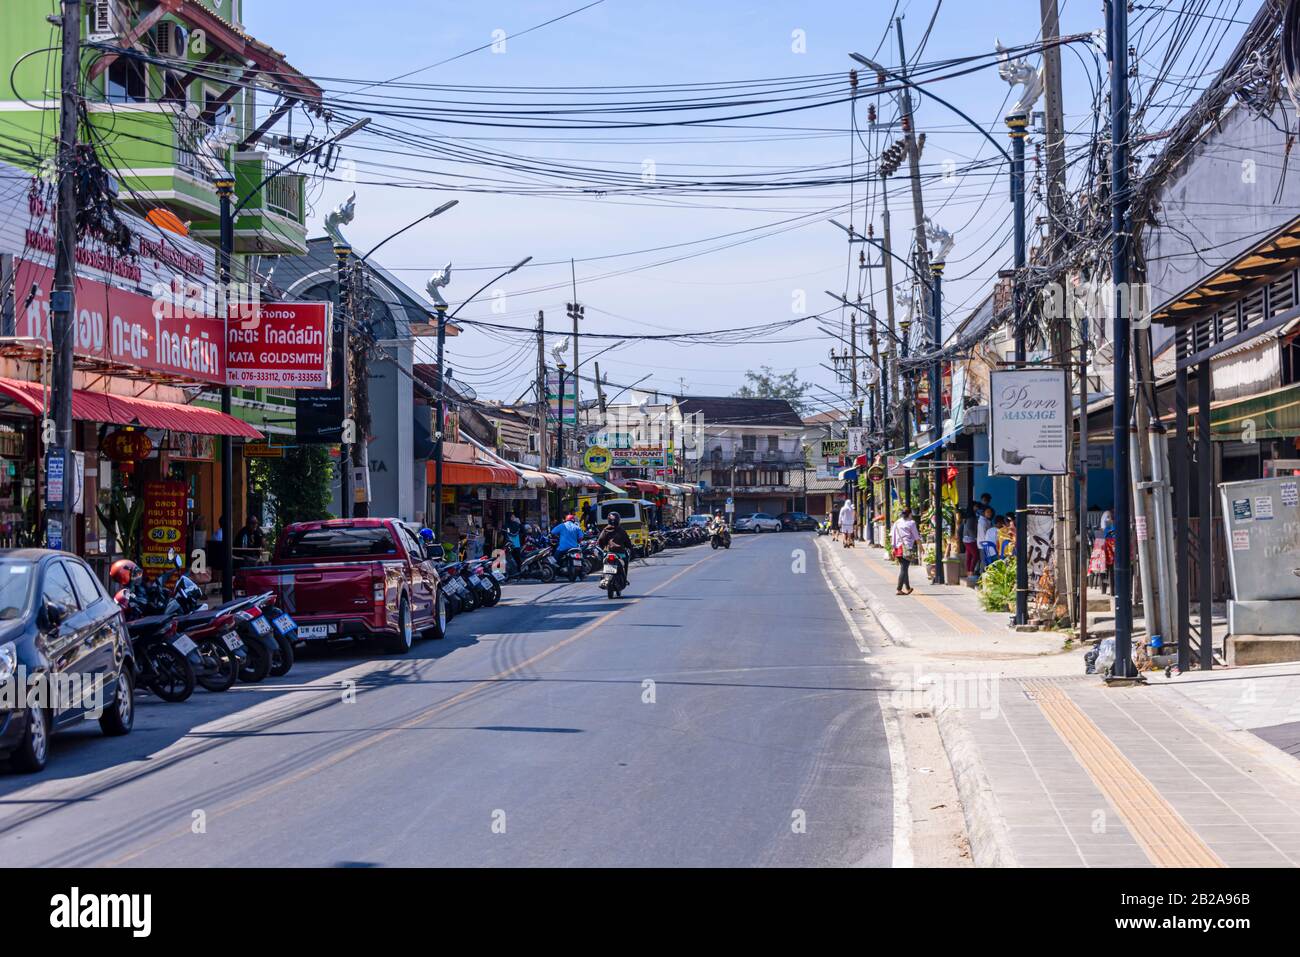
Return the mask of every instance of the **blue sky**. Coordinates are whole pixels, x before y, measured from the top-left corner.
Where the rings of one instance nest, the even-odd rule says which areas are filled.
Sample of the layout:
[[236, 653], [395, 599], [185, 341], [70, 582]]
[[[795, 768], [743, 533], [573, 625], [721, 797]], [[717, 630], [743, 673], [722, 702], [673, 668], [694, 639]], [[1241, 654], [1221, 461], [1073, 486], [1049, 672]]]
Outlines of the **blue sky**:
[[[485, 269], [532, 255], [537, 263], [500, 284], [507, 297], [494, 314], [489, 297], [466, 308], [463, 316], [530, 327], [541, 308], [551, 329], [563, 327], [568, 288], [543, 289], [569, 281], [569, 257], [575, 257], [579, 299], [588, 306], [584, 331], [633, 334], [749, 325], [823, 311], [834, 304], [822, 291], [859, 287], [842, 232], [822, 222], [664, 265], [596, 278], [715, 245], [593, 262], [586, 259], [694, 240], [769, 224], [851, 201], [846, 185], [749, 197], [691, 197], [687, 205], [591, 197], [545, 198], [357, 185], [358, 216], [349, 236], [361, 250], [448, 198], [460, 198], [460, 207], [386, 245], [381, 261], [418, 290], [431, 270], [450, 260], [459, 268], [446, 295], [454, 305], [493, 275]], [[894, 1], [777, 3], [610, 1], [507, 43], [505, 53], [479, 52], [409, 78], [416, 82], [506, 87], [685, 83], [848, 72], [851, 51], [873, 54], [882, 42]], [[515, 33], [580, 6], [585, 0], [435, 4], [405, 0], [365, 3], [325, 0], [310, 5], [248, 0], [244, 25], [310, 75], [380, 80], [431, 64], [491, 41], [494, 29]], [[667, 142], [702, 137], [700, 130], [563, 136], [560, 142], [502, 141], [503, 131], [478, 127], [424, 128], [428, 137], [495, 137], [473, 142], [527, 155], [620, 163], [637, 170], [650, 160], [657, 170], [722, 175], [743, 170], [848, 162], [851, 146], [849, 107], [845, 104], [754, 122], [817, 131], [816, 137], [755, 142]], [[742, 384], [744, 370], [767, 364], [843, 392], [821, 365], [832, 343], [808, 321], [774, 343], [715, 347], [641, 343], [609, 352], [598, 361], [613, 381], [626, 383], [652, 372], [651, 384], [668, 391], [727, 394]], [[1010, 209], [1004, 168], [992, 168], [925, 186], [926, 209], [958, 238], [949, 262], [946, 311], [957, 320], [979, 301], [1009, 258]], [[999, 3], [944, 1], [920, 60], [926, 62], [991, 51], [996, 37], [1009, 46], [1037, 39], [1039, 0]], [[514, 399], [533, 377], [533, 351], [473, 331], [452, 344], [452, 366], [484, 396]], [[917, 127], [928, 132], [923, 164], [932, 170], [993, 154], [988, 144], [936, 104], [921, 105]], [[934, 89], [1005, 138], [1000, 120], [1008, 88], [991, 69], [939, 84]], [[1067, 129], [1080, 128], [1073, 145], [1089, 136], [1091, 54], [1064, 53]], [[382, 142], [363, 133], [345, 154], [359, 163], [358, 179], [420, 176], [410, 169], [376, 171], [370, 160], [434, 168], [429, 159], [409, 162], [368, 151]], [[1086, 32], [1103, 26], [1100, 1], [1063, 0], [1062, 33]], [[934, 0], [899, 0], [909, 55], [913, 56], [934, 10]], [[910, 202], [901, 179], [890, 197], [896, 247], [911, 228]], [[314, 194], [314, 223], [354, 187], [327, 181]], [[863, 207], [863, 187], [853, 186], [857, 225], [869, 214], [879, 232], [879, 206]], [[892, 66], [899, 61], [893, 36], [877, 58]], [[769, 130], [724, 135], [750, 139], [781, 134]], [[865, 151], [859, 141], [851, 150], [860, 165]], [[606, 343], [583, 343], [584, 355]], [[795, 52], [798, 30], [806, 51]], [[866, 123], [864, 98], [857, 121]]]

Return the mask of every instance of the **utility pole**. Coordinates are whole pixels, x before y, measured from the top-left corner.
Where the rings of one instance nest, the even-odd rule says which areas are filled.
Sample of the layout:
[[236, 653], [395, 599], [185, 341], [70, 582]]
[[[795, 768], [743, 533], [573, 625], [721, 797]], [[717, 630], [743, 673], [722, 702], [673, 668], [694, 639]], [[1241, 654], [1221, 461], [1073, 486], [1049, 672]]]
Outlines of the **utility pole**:
[[539, 461], [544, 468], [550, 461], [547, 445], [547, 421], [549, 413], [549, 406], [546, 388], [546, 371], [544, 351], [544, 312], [539, 309], [537, 317], [537, 376], [539, 455]]
[[599, 368], [599, 364], [595, 362], [594, 366], [599, 408], [602, 416], [602, 426], [604, 423], [603, 417], [606, 411], [606, 401], [602, 383], [601, 374]]
[[[1129, 117], [1127, 7], [1123, 0], [1107, 0], [1105, 7], [1110, 68], [1110, 109], [1111, 230], [1112, 234], [1111, 269], [1114, 303], [1113, 408], [1115, 544], [1115, 659], [1111, 675], [1124, 681], [1138, 677], [1132, 658], [1131, 488], [1129, 435], [1130, 401], [1130, 318], [1128, 312], [1131, 297], [1127, 293], [1130, 248]], [[1206, 528], [1210, 527], [1208, 513], [1202, 513]]]
[[[353, 517], [369, 517], [369, 495], [366, 490], [369, 480], [368, 449], [371, 420], [369, 394], [369, 356], [371, 329], [368, 321], [370, 302], [369, 276], [363, 259], [354, 262], [349, 284], [350, 303], [349, 314], [349, 354], [356, 359], [354, 384], [355, 396], [353, 415], [355, 422], [357, 442], [352, 445], [352, 469], [355, 500], [357, 476], [360, 476], [362, 494], [359, 501], [354, 501], [352, 512]], [[353, 328], [363, 316], [368, 318], [359, 329]]]
[[[929, 273], [929, 249], [924, 227], [925, 220], [919, 164], [920, 151], [917, 143], [910, 88], [905, 84], [900, 93], [902, 108], [902, 121], [910, 174], [917, 262], [916, 274], [923, 277]], [[903, 39], [901, 18], [896, 18], [895, 22], [900, 56], [899, 74], [906, 80], [907, 74], [907, 59]], [[929, 311], [929, 303], [926, 297], [922, 296], [923, 309]], [[942, 336], [933, 343], [936, 350], [942, 346]], [[937, 433], [933, 438], [938, 439]]]
[[58, 459], [63, 472], [60, 511], [50, 513], [47, 519], [58, 522], [57, 536], [47, 535], [47, 539], [57, 539], [60, 549], [75, 552], [77, 545], [73, 523], [75, 491], [74, 427], [72, 409], [73, 381], [73, 328], [75, 313], [75, 253], [77, 242], [76, 170], [78, 139], [78, 87], [80, 59], [81, 0], [65, 0], [62, 14], [61, 93], [60, 131], [57, 158], [58, 162], [55, 275], [51, 299], [53, 359], [52, 403], [55, 448], [46, 450], [50, 460]]
[[[945, 584], [942, 497], [943, 472], [940, 466], [940, 450], [936, 448], [932, 462], [932, 486], [935, 557], [934, 584]], [[942, 391], [942, 361], [937, 352], [930, 367], [930, 418], [934, 442], [942, 435], [943, 412]], [[931, 264], [933, 309], [932, 330], [936, 351], [942, 344], [942, 279], [944, 263], [939, 261]]]
[[[1017, 368], [1023, 368], [1027, 359], [1023, 294], [1026, 263], [1024, 186], [1025, 140], [1029, 117], [1023, 113], [1014, 113], [1005, 117], [1013, 147], [1013, 159], [1011, 173], [1014, 227], [1014, 256], [1013, 305], [1014, 357]], [[1026, 477], [1019, 475], [1016, 479], [1015, 546], [1016, 578], [1015, 624], [1023, 625], [1028, 623], [1028, 581], [1027, 540], [1028, 486]]]
[[[893, 259], [890, 214], [888, 204], [888, 180], [891, 170], [881, 167], [880, 178], [882, 205], [882, 246], [884, 254], [882, 258], [885, 280], [885, 290], [890, 353], [896, 360], [890, 364], [888, 393], [892, 398], [900, 413], [898, 417], [903, 435], [902, 440], [905, 447], [907, 442], [908, 418], [900, 389], [898, 360], [900, 356], [896, 334], [896, 323], [892, 263]], [[893, 521], [891, 513], [892, 500], [887, 469], [886, 474], [885, 528], [887, 537]]]
[[[1053, 265], [1062, 254], [1065, 237], [1063, 227], [1065, 208], [1064, 196], [1066, 163], [1063, 124], [1061, 52], [1056, 42], [1059, 36], [1058, 0], [1040, 0], [1043, 45], [1046, 124], [1046, 176], [1050, 258]], [[1059, 579], [1057, 593], [1065, 595], [1067, 608], [1074, 602], [1069, 618], [1077, 620], [1083, 609], [1077, 606], [1074, 587], [1075, 565], [1072, 556], [1081, 527], [1076, 519], [1080, 511], [1086, 509], [1086, 501], [1075, 509], [1075, 470], [1072, 455], [1067, 459], [1066, 474], [1055, 478], [1053, 499], [1055, 563]], [[1073, 394], [1072, 323], [1068, 313], [1056, 320], [1052, 331], [1053, 360], [1064, 370], [1067, 396]], [[1081, 460], [1078, 471], [1085, 472], [1087, 467]]]
[[[877, 315], [873, 307], [868, 307], [870, 323], [872, 373], [869, 379], [869, 393], [871, 409], [871, 433], [876, 434], [883, 423], [883, 415], [880, 398], [883, 375], [880, 368], [880, 360]], [[875, 499], [876, 484], [868, 475], [868, 483], [870, 504], [869, 527], [870, 531], [869, 544], [875, 544], [875, 515], [879, 506]], [[886, 491], [885, 520], [884, 530], [888, 532], [887, 483], [882, 483]], [[874, 464], [869, 462], [868, 469]]]

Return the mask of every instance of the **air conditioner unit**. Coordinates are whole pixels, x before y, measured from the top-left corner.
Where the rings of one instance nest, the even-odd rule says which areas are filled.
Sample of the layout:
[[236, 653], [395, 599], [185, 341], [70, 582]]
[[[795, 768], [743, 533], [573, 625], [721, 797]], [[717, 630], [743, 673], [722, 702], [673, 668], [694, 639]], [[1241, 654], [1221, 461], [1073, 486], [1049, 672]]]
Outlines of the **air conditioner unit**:
[[103, 42], [117, 38], [125, 21], [120, 8], [119, 0], [95, 0], [90, 7], [89, 14], [90, 21], [87, 40], [94, 42]]
[[183, 56], [185, 51], [185, 37], [182, 29], [179, 25], [169, 21], [162, 21], [155, 29], [155, 45], [157, 54], [162, 57], [174, 58]]

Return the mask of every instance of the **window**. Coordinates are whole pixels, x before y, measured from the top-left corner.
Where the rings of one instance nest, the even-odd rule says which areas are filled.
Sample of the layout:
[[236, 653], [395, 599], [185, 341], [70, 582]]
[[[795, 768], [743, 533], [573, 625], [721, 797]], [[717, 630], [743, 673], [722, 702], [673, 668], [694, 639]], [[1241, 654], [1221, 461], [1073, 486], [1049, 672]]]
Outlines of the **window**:
[[74, 610], [78, 608], [77, 599], [72, 585], [66, 573], [62, 562], [51, 562], [47, 568], [43, 590], [43, 599]]
[[69, 573], [75, 590], [80, 600], [82, 608], [87, 608], [104, 596], [100, 585], [86, 567], [78, 563], [72, 562], [64, 562], [65, 567]]
[[311, 559], [350, 556], [375, 555], [384, 556], [396, 554], [396, 544], [388, 528], [381, 526], [334, 526], [288, 532], [281, 556], [287, 559]]
[[778, 435], [767, 435], [767, 451], [776, 452], [780, 451], [780, 439]]
[[777, 486], [785, 484], [785, 475], [783, 471], [777, 470], [761, 470], [759, 474], [759, 484], [766, 486]]
[[105, 95], [108, 103], [138, 103], [147, 102], [146, 66], [142, 63], [124, 57], [120, 57], [109, 66], [106, 78]]
[[757, 437], [754, 435], [744, 435], [742, 438], [742, 449], [750, 451], [756, 450], [757, 446]]
[[755, 473], [750, 470], [737, 470], [735, 473], [735, 485], [740, 486], [754, 486]]
[[0, 620], [12, 620], [22, 617], [27, 611], [32, 591], [32, 584], [35, 577], [35, 566], [29, 562], [21, 561], [1, 561], [0, 566]]

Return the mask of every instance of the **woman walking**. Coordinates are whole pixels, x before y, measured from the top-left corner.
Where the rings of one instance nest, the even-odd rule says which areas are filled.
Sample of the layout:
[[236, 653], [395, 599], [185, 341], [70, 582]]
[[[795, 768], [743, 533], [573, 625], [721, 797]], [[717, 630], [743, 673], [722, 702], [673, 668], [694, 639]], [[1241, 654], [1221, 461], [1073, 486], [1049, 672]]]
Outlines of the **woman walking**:
[[856, 516], [854, 507], [851, 500], [846, 499], [839, 513], [839, 525], [844, 547], [853, 547], [856, 529]]
[[897, 595], [911, 594], [913, 590], [909, 578], [910, 564], [916, 560], [916, 547], [920, 540], [920, 534], [910, 508], [905, 508], [891, 530], [891, 544], [894, 556], [899, 562], [900, 568], [897, 586]]

